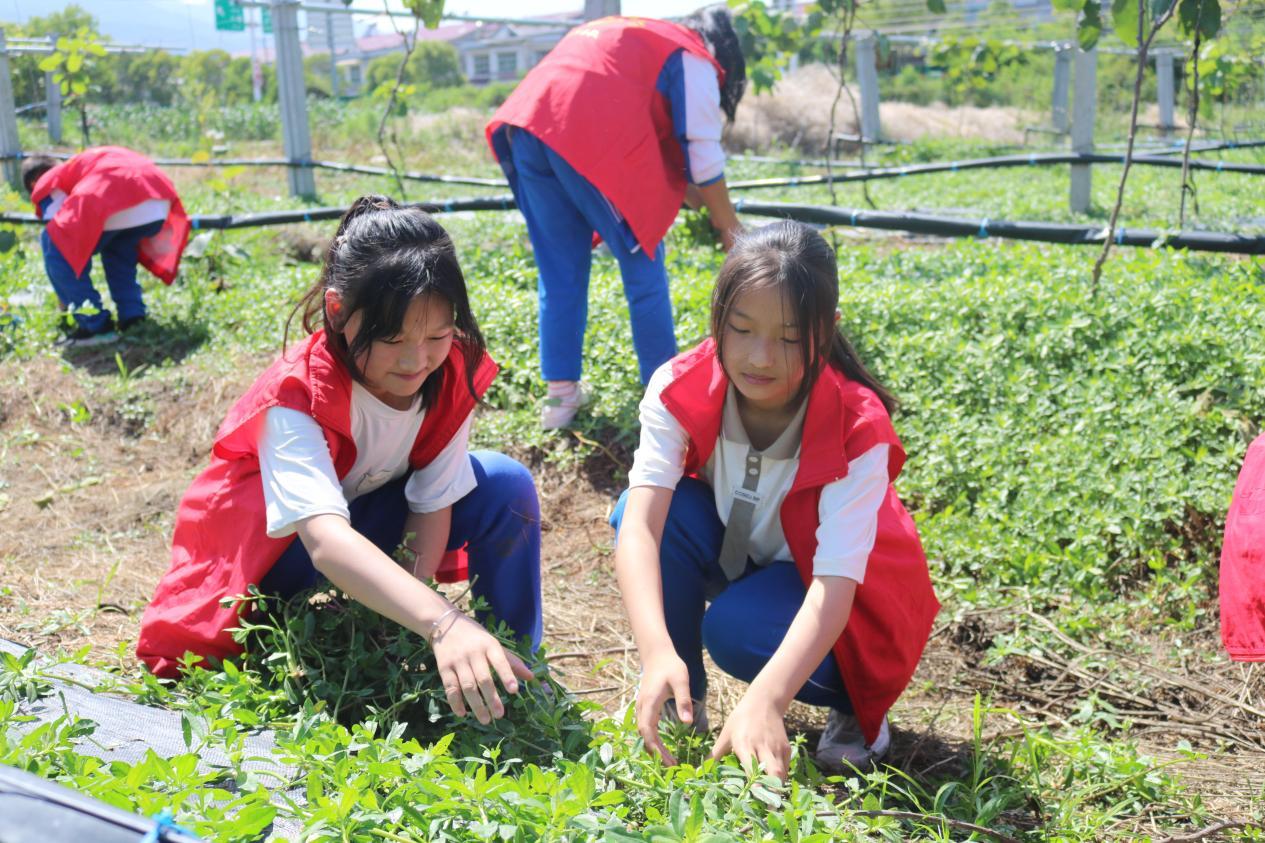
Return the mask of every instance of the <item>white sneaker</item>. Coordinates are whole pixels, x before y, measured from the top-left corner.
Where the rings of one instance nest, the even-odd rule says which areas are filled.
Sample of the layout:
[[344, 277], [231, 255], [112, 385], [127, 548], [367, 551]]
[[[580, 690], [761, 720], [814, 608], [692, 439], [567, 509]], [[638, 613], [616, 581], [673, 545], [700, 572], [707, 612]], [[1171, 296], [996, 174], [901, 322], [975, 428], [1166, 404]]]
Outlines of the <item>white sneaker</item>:
[[867, 745], [857, 721], [853, 715], [832, 709], [818, 743], [815, 757], [819, 766], [832, 771], [838, 771], [853, 767], [860, 769], [870, 766], [881, 759], [890, 748], [890, 733], [886, 717], [884, 717], [878, 736], [873, 745]]
[[697, 734], [706, 735], [710, 730], [705, 700], [693, 700], [693, 706], [694, 718], [692, 723], [686, 724], [680, 719], [674, 699], [669, 699], [664, 703], [660, 718], [661, 722], [679, 723], [685, 726]]
[[573, 420], [580, 408], [589, 403], [591, 392], [589, 385], [580, 381], [554, 381], [548, 383], [548, 393], [542, 404], [541, 424], [543, 430], [553, 430], [568, 426]]

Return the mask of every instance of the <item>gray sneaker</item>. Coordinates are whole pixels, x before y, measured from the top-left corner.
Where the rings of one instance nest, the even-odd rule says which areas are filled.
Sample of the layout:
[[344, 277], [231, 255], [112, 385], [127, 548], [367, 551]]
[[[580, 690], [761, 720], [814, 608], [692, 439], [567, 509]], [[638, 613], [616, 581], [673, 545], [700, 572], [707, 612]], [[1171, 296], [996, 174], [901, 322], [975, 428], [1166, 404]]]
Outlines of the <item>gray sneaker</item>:
[[863, 769], [874, 764], [884, 756], [890, 747], [890, 733], [886, 716], [883, 721], [877, 738], [873, 744], [867, 745], [857, 721], [853, 715], [832, 709], [818, 743], [815, 758], [820, 767], [833, 771], [841, 771], [852, 767]]

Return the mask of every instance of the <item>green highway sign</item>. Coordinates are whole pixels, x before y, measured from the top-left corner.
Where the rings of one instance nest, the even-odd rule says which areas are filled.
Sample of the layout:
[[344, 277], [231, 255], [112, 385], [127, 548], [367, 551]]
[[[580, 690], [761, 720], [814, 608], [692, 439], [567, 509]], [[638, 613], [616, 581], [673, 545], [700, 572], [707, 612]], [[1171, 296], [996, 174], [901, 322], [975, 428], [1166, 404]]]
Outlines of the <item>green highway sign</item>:
[[264, 34], [271, 34], [273, 31], [271, 11], [269, 8], [262, 8], [262, 29]]
[[215, 18], [215, 29], [223, 31], [245, 31], [244, 9], [232, 0], [215, 0], [214, 4]]

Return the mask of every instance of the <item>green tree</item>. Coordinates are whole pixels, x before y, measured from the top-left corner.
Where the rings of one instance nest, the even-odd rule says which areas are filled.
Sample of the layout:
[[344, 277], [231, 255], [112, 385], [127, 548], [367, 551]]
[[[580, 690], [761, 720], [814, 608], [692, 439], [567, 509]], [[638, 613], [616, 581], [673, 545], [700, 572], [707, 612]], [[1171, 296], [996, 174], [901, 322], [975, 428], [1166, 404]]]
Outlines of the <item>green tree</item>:
[[225, 51], [218, 49], [189, 52], [181, 61], [181, 76], [183, 81], [196, 81], [217, 92], [223, 97], [227, 97], [226, 87], [228, 70], [233, 58]]
[[83, 146], [90, 145], [89, 125], [87, 115], [87, 96], [93, 81], [96, 60], [106, 55], [104, 47], [94, 32], [86, 28], [82, 28], [72, 36], [64, 35], [57, 38], [55, 51], [40, 62], [40, 70], [53, 73], [53, 81], [59, 85], [62, 96], [66, 98], [67, 104], [79, 109]]
[[180, 59], [162, 50], [153, 50], [140, 53], [124, 53], [108, 56], [108, 62], [112, 69], [115, 83], [115, 94], [112, 101], [127, 102], [144, 102], [168, 107], [176, 100], [182, 63]]
[[[434, 41], [423, 41], [418, 43], [409, 59], [401, 83], [411, 85], [422, 91], [440, 88], [458, 86], [464, 83], [457, 51], [450, 43]], [[366, 84], [369, 91], [377, 90], [384, 84], [393, 85], [396, 79], [400, 58], [394, 54], [375, 58], [370, 62], [366, 72]]]
[[[225, 74], [225, 95], [227, 104], [237, 104], [251, 102], [253, 97], [252, 64], [250, 57], [235, 57], [230, 61]], [[276, 102], [276, 86], [275, 67], [271, 64], [263, 64], [261, 68], [262, 82], [262, 101], [267, 102]]]

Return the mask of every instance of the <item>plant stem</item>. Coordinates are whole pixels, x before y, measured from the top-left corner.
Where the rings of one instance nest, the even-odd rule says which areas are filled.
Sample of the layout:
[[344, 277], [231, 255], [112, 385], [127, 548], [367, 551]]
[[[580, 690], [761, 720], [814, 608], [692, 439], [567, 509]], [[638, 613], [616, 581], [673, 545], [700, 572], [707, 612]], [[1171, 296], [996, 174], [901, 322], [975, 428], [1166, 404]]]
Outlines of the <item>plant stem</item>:
[[[1187, 194], [1191, 197], [1195, 213], [1199, 214], [1195, 186], [1189, 168], [1191, 146], [1197, 120], [1200, 94], [1199, 85], [1199, 57], [1201, 42], [1201, 30], [1197, 25], [1195, 29], [1192, 53], [1193, 81], [1188, 130], [1183, 153], [1183, 162], [1181, 178], [1181, 193], [1179, 211], [1179, 229], [1184, 228]], [[1200, 0], [1199, 16], [1202, 16], [1202, 4], [1205, 0]]]
[[[396, 183], [401, 199], [407, 199], [407, 191], [399, 170], [387, 146], [385, 137], [387, 124], [396, 102], [410, 58], [416, 46], [421, 20], [420, 16], [415, 16], [412, 38], [404, 37], [400, 29], [396, 26], [394, 17], [390, 17], [395, 32], [405, 38], [405, 52], [397, 71], [395, 80], [381, 117], [377, 133], [377, 142]], [[386, 0], [384, 0], [384, 9], [389, 14], [389, 9]]]
[[1148, 8], [1147, 0], [1138, 0], [1138, 29], [1137, 36], [1139, 45], [1126, 152], [1123, 169], [1117, 191], [1116, 201], [1111, 214], [1102, 251], [1096, 261], [1092, 271], [1091, 298], [1096, 298], [1103, 265], [1110, 252], [1123, 199], [1125, 187], [1132, 163], [1137, 129], [1137, 120], [1143, 80], [1147, 65], [1147, 57], [1151, 44], [1162, 27], [1173, 16], [1179, 0], [1170, 0], [1167, 9], [1153, 24], [1150, 34], [1144, 37]]

